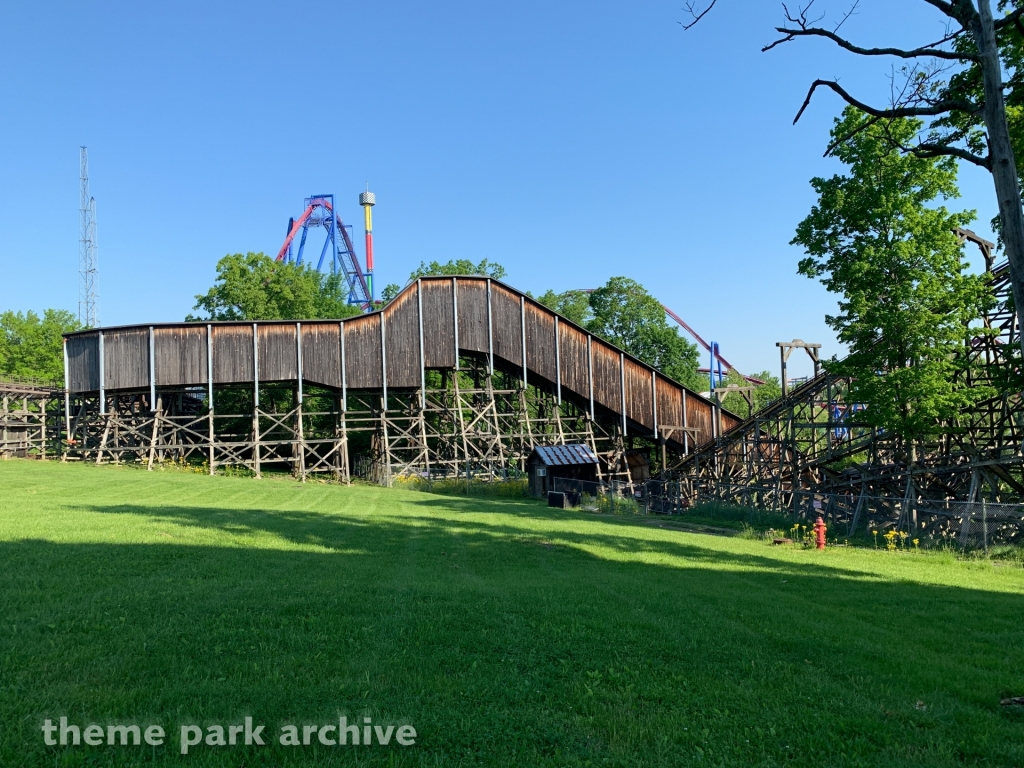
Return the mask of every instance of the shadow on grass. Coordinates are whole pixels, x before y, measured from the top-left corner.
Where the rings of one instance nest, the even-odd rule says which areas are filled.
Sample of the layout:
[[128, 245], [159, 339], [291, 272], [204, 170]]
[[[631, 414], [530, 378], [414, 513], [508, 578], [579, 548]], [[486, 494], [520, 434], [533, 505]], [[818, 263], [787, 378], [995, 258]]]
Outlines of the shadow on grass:
[[505, 562], [503, 545], [530, 543], [571, 550], [596, 561], [610, 561], [662, 568], [752, 572], [763, 577], [785, 575], [894, 583], [890, 577], [844, 565], [819, 562], [826, 557], [813, 552], [804, 553], [810, 562], [797, 562], [774, 556], [732, 552], [692, 543], [701, 536], [642, 524], [634, 518], [621, 518], [572, 513], [563, 516], [533, 502], [447, 498], [402, 499], [411, 512], [377, 513], [366, 516], [286, 509], [235, 509], [219, 507], [174, 506], [93, 505], [79, 508], [104, 514], [126, 515], [204, 530], [217, 531], [242, 537], [267, 535], [295, 545], [316, 547], [343, 554], [372, 554], [404, 548], [407, 537], [419, 538], [424, 548], [443, 549], [444, 543], [454, 541], [485, 554], [491, 552], [496, 562]]
[[[429, 500], [407, 502], [422, 512], [360, 517], [300, 511], [162, 506], [92, 506], [91, 511], [238, 535], [266, 535], [328, 551], [300, 551], [158, 539], [146, 544], [62, 544], [31, 540], [0, 543], [0, 721], [17, 724], [0, 735], [0, 764], [53, 765], [64, 750], [43, 747], [36, 725], [43, 717], [69, 715], [81, 722], [146, 718], [164, 722], [215, 722], [253, 714], [260, 722], [329, 721], [341, 712], [414, 723], [423, 737], [417, 752], [367, 751], [364, 764], [462, 765], [680, 764], [680, 757], [716, 753], [722, 765], [818, 765], [821, 753], [847, 756], [831, 764], [946, 766], [966, 763], [1017, 764], [1024, 758], [1019, 720], [998, 708], [997, 699], [1024, 686], [1024, 636], [1018, 595], [908, 583], [898, 584], [818, 563], [797, 564], [661, 539], [625, 521], [554, 516], [542, 508], [518, 509], [520, 523], [436, 515], [436, 508], [507, 512], [508, 502]], [[245, 757], [245, 765], [337, 764], [337, 757], [272, 747]], [[240, 765], [240, 751], [197, 750], [189, 765]], [[105, 765], [134, 765], [137, 755], [106, 747], [91, 754]], [[620, 554], [655, 553], [673, 562], [610, 561], [594, 548]], [[179, 765], [176, 751], [165, 748], [152, 762]], [[133, 529], [134, 537], [160, 536], [147, 526]], [[594, 532], [567, 530], [593, 521]]]

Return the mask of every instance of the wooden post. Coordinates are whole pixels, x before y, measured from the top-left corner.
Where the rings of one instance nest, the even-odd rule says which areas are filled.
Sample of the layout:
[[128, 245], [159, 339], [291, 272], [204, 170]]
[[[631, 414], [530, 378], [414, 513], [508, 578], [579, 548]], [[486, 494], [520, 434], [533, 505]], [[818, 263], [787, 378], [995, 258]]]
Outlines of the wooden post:
[[71, 435], [71, 415], [70, 392], [70, 381], [69, 360], [67, 350], [67, 339], [64, 337], [62, 346], [63, 350], [64, 374], [64, 396], [65, 428], [65, 441], [62, 452], [62, 461], [66, 461], [70, 447]]
[[9, 442], [9, 435], [8, 424], [10, 407], [9, 409], [10, 399], [8, 393], [4, 392], [2, 399], [2, 409], [0, 409], [0, 413], [3, 419], [2, 442], [0, 445], [0, 452], [3, 458], [9, 458], [10, 449]]
[[556, 374], [556, 403], [559, 407], [562, 401], [561, 394], [560, 358], [559, 329], [559, 319], [556, 314], [554, 317], [554, 332], [555, 352]]
[[684, 433], [683, 440], [684, 450], [684, 454], [689, 454], [689, 433], [688, 428], [687, 399], [687, 392], [684, 388], [682, 391], [682, 410]]
[[459, 357], [460, 353], [459, 344], [459, 323], [458, 310], [457, 287], [457, 278], [452, 277], [452, 284], [453, 308], [454, 346], [455, 359], [454, 368], [457, 372], [459, 369]]
[[259, 366], [258, 343], [258, 331], [257, 324], [253, 322], [253, 380], [254, 384], [253, 419], [253, 454], [254, 470], [257, 478], [261, 478], [260, 435], [259, 412]]
[[[487, 326], [488, 334], [488, 375], [493, 374], [494, 368], [493, 341], [492, 316], [491, 285], [491, 280], [489, 277], [486, 281]], [[557, 355], [557, 346], [556, 348], [556, 357]]]
[[148, 370], [150, 390], [149, 403], [151, 412], [155, 412], [156, 390], [155, 365], [154, 330], [153, 326], [149, 326], [148, 331]]
[[340, 356], [340, 361], [342, 393], [342, 398], [341, 407], [344, 414], [347, 410], [347, 387], [345, 349], [345, 326], [344, 322], [339, 322]]
[[382, 399], [381, 422], [381, 426], [384, 445], [386, 471], [385, 484], [388, 488], [392, 486], [391, 451], [390, 440], [387, 426], [386, 407], [386, 393]]
[[[380, 320], [381, 338], [382, 389], [383, 391], [383, 411], [387, 412], [388, 408], [387, 375], [386, 333], [385, 330], [385, 316], [382, 309], [379, 313]], [[390, 487], [390, 478], [388, 484]]]
[[301, 322], [296, 322], [295, 326], [296, 332], [297, 390], [297, 400], [300, 405], [303, 401], [303, 368], [302, 345], [302, 337]]
[[417, 279], [417, 296], [419, 351], [420, 375], [420, 396], [421, 410], [426, 410], [425, 377], [424, 337], [423, 324], [422, 289], [422, 279]]
[[595, 418], [594, 395], [593, 367], [592, 346], [592, 337], [589, 333], [587, 336], [588, 376], [589, 400], [589, 414], [592, 422]]
[[527, 385], [528, 377], [527, 357], [526, 334], [525, 297], [521, 296], [521, 327], [522, 349], [522, 370], [523, 374], [522, 378], [524, 387]]
[[304, 436], [303, 411], [303, 368], [302, 345], [302, 333], [301, 322], [296, 322], [295, 327], [296, 331], [297, 377], [295, 397], [296, 401], [296, 429], [298, 456], [298, 470], [301, 482], [305, 483], [306, 475], [305, 459], [306, 447]]
[[99, 380], [99, 401], [100, 415], [106, 415], [105, 392], [105, 360], [104, 335], [102, 331], [98, 332], [98, 358]]
[[296, 390], [297, 400], [295, 411], [296, 429], [298, 456], [297, 467], [301, 482], [305, 482], [306, 476], [305, 457], [306, 447], [304, 435], [303, 414], [303, 403], [301, 395], [301, 390]]
[[627, 432], [626, 397], [625, 396], [624, 371], [624, 354], [620, 352], [620, 395], [622, 435], [625, 440]]
[[162, 407], [162, 401], [156, 401], [153, 405], [153, 423], [149, 449], [149, 453], [147, 465], [147, 471], [151, 471], [154, 463], [159, 424]]
[[658, 440], [658, 423], [657, 400], [658, 396], [657, 391], [657, 387], [656, 372], [652, 369], [651, 373], [652, 389], [652, 399], [653, 433], [654, 439]]
[[207, 375], [208, 397], [208, 455], [209, 473], [212, 477], [215, 473], [215, 423], [214, 390], [213, 346], [212, 337], [212, 324], [207, 324], [206, 344], [207, 348]]
[[40, 455], [42, 460], [46, 460], [46, 448], [47, 444], [46, 435], [46, 430], [47, 420], [46, 409], [48, 400], [44, 397], [41, 401], [40, 406]]
[[459, 385], [459, 378], [457, 370], [453, 376], [454, 395], [459, 431], [463, 448], [463, 455], [466, 463], [467, 475], [469, 471], [468, 466], [469, 458], [468, 443], [466, 435], [463, 407]]
[[783, 347], [782, 343], [777, 343], [777, 345], [780, 349], [781, 373], [781, 384], [782, 396], [784, 399], [788, 395], [787, 372], [787, 350]]

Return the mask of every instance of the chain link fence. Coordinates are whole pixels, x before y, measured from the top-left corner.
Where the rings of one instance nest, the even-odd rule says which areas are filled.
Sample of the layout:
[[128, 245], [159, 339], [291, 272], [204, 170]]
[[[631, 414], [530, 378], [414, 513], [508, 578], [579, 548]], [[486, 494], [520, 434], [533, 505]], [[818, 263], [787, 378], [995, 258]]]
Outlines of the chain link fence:
[[[616, 514], [698, 515], [710, 505], [725, 504], [769, 514], [773, 520], [787, 519], [793, 523], [811, 524], [820, 514], [830, 529], [830, 536], [868, 539], [885, 546], [887, 533], [893, 532], [903, 540], [917, 539], [925, 545], [948, 545], [963, 549], [987, 549], [1003, 546], [1024, 547], [1024, 506], [981, 499], [973, 502], [873, 496], [853, 493], [822, 493], [806, 490], [795, 492], [775, 487], [706, 482], [693, 486], [677, 481], [652, 479], [640, 484], [611, 479], [601, 482], [551, 477], [551, 490], [565, 495], [566, 506], [589, 511]], [[401, 486], [436, 492], [492, 496], [524, 496], [528, 493], [525, 479], [519, 472], [482, 478], [424, 471], [402, 478]], [[353, 475], [385, 485], [384, 466], [363, 458], [355, 463]]]
[[883, 537], [890, 531], [933, 544], [942, 543], [965, 549], [988, 549], [994, 546], [1024, 546], [1024, 506], [981, 499], [972, 502], [916, 498], [912, 496], [884, 497], [853, 493], [822, 493], [805, 490], [795, 492], [769, 487], [709, 483], [694, 494], [693, 502], [725, 502], [766, 512], [787, 514], [796, 522], [811, 522], [820, 515], [832, 531], [847, 537]]
[[835, 536], [868, 538], [884, 544], [890, 532], [902, 539], [917, 539], [929, 545], [950, 545], [963, 549], [985, 549], [1002, 546], [1024, 546], [1024, 506], [981, 499], [973, 502], [859, 495], [852, 493], [831, 494], [808, 491], [781, 491], [777, 488], [720, 484], [712, 484], [694, 491], [681, 482], [653, 479], [644, 483], [598, 482], [552, 478], [552, 490], [567, 494], [568, 504], [587, 510], [627, 514], [687, 515], [709, 504], [729, 504], [788, 519], [795, 523], [812, 523], [820, 514]]

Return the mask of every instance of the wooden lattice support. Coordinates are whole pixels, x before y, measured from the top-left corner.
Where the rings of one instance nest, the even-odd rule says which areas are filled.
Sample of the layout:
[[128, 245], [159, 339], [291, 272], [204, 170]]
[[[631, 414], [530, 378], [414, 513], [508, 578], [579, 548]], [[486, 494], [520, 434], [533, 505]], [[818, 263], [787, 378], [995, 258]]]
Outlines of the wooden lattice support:
[[29, 457], [44, 459], [57, 453], [59, 449], [55, 443], [59, 440], [51, 425], [58, 410], [53, 406], [59, 401], [60, 392], [45, 384], [28, 381], [0, 381], [0, 458]]
[[[1018, 333], [1015, 315], [1009, 305], [1009, 273], [1003, 267], [992, 272], [992, 285], [997, 297], [996, 308], [982, 319], [989, 332], [976, 336], [965, 350], [957, 386], [988, 387], [997, 393], [948, 422], [935, 424], [933, 435], [909, 446], [857, 419], [862, 407], [849, 399], [849, 381], [823, 373], [795, 389], [733, 429], [707, 443], [683, 459], [675, 470], [675, 477], [694, 495], [713, 493], [733, 501], [798, 512], [801, 494], [810, 491], [862, 498], [873, 497], [896, 499], [892, 512], [903, 528], [914, 530], [918, 507], [924, 502], [973, 501], [978, 493], [978, 476], [985, 475], [994, 501], [1024, 500], [1024, 414], [1020, 388], [1013, 385]], [[859, 501], [852, 512], [852, 530], [869, 512]], [[784, 360], [789, 350], [814, 346], [792, 341], [780, 345]]]

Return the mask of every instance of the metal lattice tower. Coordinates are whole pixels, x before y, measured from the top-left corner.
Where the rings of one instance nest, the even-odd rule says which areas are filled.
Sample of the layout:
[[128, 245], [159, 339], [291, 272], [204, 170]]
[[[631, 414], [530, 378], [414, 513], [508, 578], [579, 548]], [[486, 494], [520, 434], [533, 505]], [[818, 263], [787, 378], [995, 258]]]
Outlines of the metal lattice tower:
[[80, 283], [79, 320], [87, 327], [99, 327], [98, 270], [98, 257], [95, 198], [90, 196], [89, 189], [87, 148], [82, 145], [80, 160], [80, 177], [81, 187], [80, 210]]

